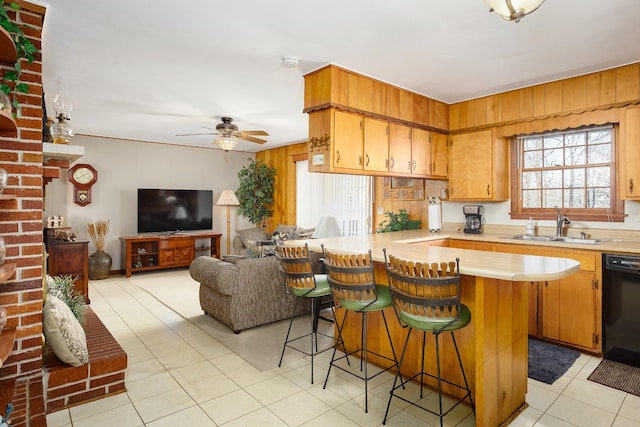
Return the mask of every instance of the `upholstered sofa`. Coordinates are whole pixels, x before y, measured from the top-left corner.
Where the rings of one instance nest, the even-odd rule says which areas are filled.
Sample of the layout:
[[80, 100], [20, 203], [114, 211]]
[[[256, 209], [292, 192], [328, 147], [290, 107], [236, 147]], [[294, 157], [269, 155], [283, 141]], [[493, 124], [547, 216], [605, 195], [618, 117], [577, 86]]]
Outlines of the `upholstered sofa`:
[[200, 283], [199, 294], [201, 308], [205, 313], [223, 323], [236, 333], [249, 328], [306, 313], [310, 310], [309, 300], [288, 294], [279, 270], [279, 264], [275, 255], [261, 258], [241, 258], [232, 263], [209, 257], [198, 257], [190, 264], [190, 276]]

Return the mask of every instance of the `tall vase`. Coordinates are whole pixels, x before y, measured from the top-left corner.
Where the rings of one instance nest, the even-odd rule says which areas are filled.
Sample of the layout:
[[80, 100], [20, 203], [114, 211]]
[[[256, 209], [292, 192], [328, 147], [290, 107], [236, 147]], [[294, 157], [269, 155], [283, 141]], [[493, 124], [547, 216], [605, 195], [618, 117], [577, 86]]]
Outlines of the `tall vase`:
[[104, 279], [108, 277], [111, 269], [112, 263], [112, 259], [110, 255], [106, 252], [102, 250], [98, 250], [89, 256], [89, 279], [96, 280]]

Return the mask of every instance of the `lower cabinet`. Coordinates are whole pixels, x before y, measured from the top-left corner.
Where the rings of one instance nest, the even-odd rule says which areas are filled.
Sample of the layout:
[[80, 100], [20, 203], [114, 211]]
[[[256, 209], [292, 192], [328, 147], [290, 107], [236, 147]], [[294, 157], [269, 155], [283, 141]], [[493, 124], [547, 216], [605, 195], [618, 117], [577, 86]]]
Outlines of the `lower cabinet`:
[[589, 351], [601, 352], [601, 292], [599, 281], [601, 274], [601, 258], [599, 252], [565, 248], [554, 248], [546, 246], [495, 244], [494, 251], [502, 252], [566, 258], [574, 259], [580, 262], [581, 270], [560, 280], [529, 283], [529, 335], [556, 341]]
[[542, 282], [538, 283], [541, 293], [542, 304], [541, 311], [542, 316], [539, 322], [541, 329], [539, 336], [591, 350], [600, 349], [600, 333], [596, 323], [596, 307], [598, 299], [598, 291], [595, 273], [588, 271], [580, 271], [561, 280]]
[[581, 270], [558, 281], [528, 282], [528, 301], [529, 335], [554, 341], [587, 351], [597, 353], [601, 353], [602, 307], [602, 297], [600, 279], [602, 271], [601, 254], [596, 251], [588, 251], [576, 249], [529, 245], [522, 245], [454, 240], [450, 240], [449, 246], [477, 250], [492, 250], [498, 252], [566, 258], [574, 259], [580, 262]]

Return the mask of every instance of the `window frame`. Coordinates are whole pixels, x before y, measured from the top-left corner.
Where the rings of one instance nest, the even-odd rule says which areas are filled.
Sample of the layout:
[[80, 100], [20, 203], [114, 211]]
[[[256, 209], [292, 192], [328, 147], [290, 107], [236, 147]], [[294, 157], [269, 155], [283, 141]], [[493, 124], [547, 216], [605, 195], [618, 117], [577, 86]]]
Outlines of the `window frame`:
[[625, 217], [624, 210], [624, 201], [619, 197], [617, 185], [618, 167], [617, 157], [619, 136], [619, 125], [615, 123], [608, 123], [604, 125], [580, 126], [582, 127], [518, 135], [510, 138], [511, 205], [511, 219], [527, 219], [532, 218], [537, 220], [556, 219], [558, 211], [554, 208], [522, 208], [522, 172], [520, 168], [520, 159], [522, 155], [522, 151], [519, 139], [526, 136], [541, 135], [563, 134], [583, 130], [601, 128], [607, 125], [612, 126], [611, 157], [610, 165], [611, 169], [610, 197], [611, 205], [610, 209], [597, 208], [560, 208], [563, 215], [567, 215], [573, 221], [624, 222]]

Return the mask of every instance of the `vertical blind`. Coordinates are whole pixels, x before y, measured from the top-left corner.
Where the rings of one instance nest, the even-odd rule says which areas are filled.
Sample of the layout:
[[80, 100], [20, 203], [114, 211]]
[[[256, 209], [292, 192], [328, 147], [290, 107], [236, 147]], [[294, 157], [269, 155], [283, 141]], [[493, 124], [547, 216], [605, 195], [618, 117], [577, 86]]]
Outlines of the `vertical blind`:
[[297, 224], [306, 228], [315, 227], [323, 216], [332, 216], [336, 218], [344, 236], [365, 235], [371, 233], [371, 220], [372, 198], [371, 178], [367, 176], [338, 174], [314, 173], [308, 171], [308, 160], [296, 162], [296, 178], [297, 182], [296, 199]]

